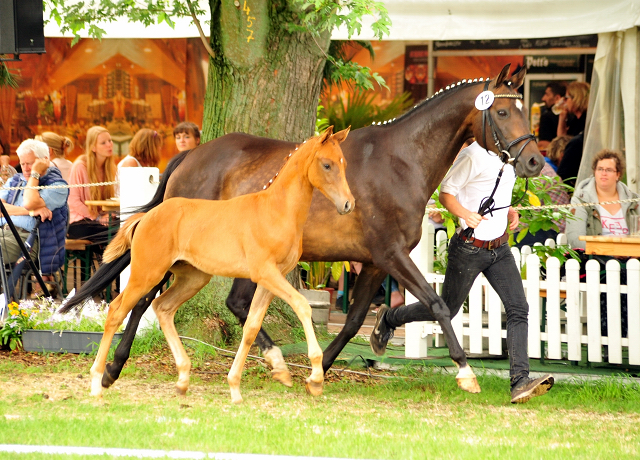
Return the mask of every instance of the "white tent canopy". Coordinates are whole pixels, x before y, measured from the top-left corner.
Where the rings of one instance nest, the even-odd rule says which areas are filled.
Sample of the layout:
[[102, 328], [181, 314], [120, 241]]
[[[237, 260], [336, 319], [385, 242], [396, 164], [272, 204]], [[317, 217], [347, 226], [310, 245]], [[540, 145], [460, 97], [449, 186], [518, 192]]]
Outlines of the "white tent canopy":
[[[621, 31], [640, 25], [640, 0], [383, 0], [392, 21], [389, 40], [459, 40], [539, 38], [592, 34]], [[165, 23], [145, 28], [141, 25], [133, 26], [125, 21], [117, 21], [99, 26], [107, 30], [107, 38], [165, 38], [198, 37], [198, 32], [190, 18], [177, 19], [173, 29]], [[49, 37], [63, 36], [55, 22], [51, 21], [45, 28], [45, 35]], [[373, 39], [373, 34], [366, 24], [358, 38]], [[337, 29], [333, 35], [334, 39], [348, 39], [347, 30]], [[206, 34], [209, 25], [203, 24], [209, 16], [202, 16], [201, 21]], [[209, 10], [208, 2], [200, 0], [202, 9]]]

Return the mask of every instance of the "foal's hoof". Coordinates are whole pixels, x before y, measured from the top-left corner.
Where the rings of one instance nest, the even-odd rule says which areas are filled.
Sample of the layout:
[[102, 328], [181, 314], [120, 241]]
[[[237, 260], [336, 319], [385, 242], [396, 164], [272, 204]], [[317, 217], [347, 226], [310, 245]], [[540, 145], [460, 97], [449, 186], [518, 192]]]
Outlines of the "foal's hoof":
[[187, 389], [179, 388], [181, 387], [176, 386], [176, 394], [179, 396], [185, 396], [187, 392]]
[[272, 378], [287, 387], [292, 387], [292, 380], [290, 372], [286, 369], [273, 369], [271, 372]]
[[231, 399], [233, 404], [241, 404], [243, 401], [243, 399], [239, 391], [237, 390], [231, 389]]
[[457, 377], [456, 380], [459, 388], [470, 393], [480, 393], [481, 389], [479, 385], [475, 376], [471, 377]]
[[323, 390], [323, 382], [314, 382], [309, 379], [308, 378], [305, 382], [305, 388], [308, 394], [309, 394], [313, 396], [319, 396], [322, 394]]

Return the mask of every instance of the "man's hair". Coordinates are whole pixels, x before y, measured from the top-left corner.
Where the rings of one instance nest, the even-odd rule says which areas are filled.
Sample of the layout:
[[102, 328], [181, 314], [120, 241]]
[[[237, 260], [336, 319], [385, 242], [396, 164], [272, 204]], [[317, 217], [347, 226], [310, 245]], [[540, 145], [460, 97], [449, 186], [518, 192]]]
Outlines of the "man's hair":
[[550, 81], [546, 86], [545, 88], [549, 88], [552, 92], [554, 95], [558, 95], [559, 96], [564, 97], [566, 93], [566, 86], [563, 82], [555, 81]]
[[595, 173], [595, 171], [599, 162], [606, 159], [611, 159], [615, 161], [617, 172], [621, 173], [621, 177], [624, 176], [626, 166], [626, 162], [624, 157], [621, 152], [607, 149], [604, 149], [595, 154], [592, 164], [592, 169]]
[[174, 128], [173, 133], [174, 138], [177, 134], [184, 133], [192, 135], [195, 139], [200, 139], [201, 137], [199, 129], [197, 125], [191, 122], [181, 122]]
[[46, 143], [33, 139], [28, 139], [24, 141], [20, 144], [20, 146], [15, 150], [19, 158], [22, 158], [22, 156], [29, 153], [33, 153], [36, 158], [50, 160], [49, 152], [49, 148]]

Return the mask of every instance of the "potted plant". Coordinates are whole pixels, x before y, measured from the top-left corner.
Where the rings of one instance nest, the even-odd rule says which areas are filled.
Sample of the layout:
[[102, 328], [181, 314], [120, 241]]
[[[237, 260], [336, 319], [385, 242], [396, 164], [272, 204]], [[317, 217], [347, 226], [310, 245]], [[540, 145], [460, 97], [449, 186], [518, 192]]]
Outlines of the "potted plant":
[[306, 279], [305, 283], [308, 289], [298, 289], [305, 297], [312, 308], [312, 319], [314, 323], [321, 324], [326, 324], [328, 320], [331, 303], [331, 292], [325, 289], [331, 275], [336, 280], [340, 278], [344, 266], [348, 267], [348, 262], [299, 262], [300, 267], [306, 271]]
[[[60, 306], [50, 298], [40, 298], [36, 300], [21, 300], [19, 304], [15, 302], [8, 305], [8, 315], [0, 331], [0, 337], [3, 345], [8, 345], [12, 351], [21, 345], [25, 351], [39, 351], [81, 353], [89, 353], [96, 349], [102, 337], [108, 306], [105, 302], [97, 303], [90, 301], [80, 311], [63, 314], [58, 313]], [[123, 334], [119, 333], [114, 336], [114, 342], [121, 338]]]

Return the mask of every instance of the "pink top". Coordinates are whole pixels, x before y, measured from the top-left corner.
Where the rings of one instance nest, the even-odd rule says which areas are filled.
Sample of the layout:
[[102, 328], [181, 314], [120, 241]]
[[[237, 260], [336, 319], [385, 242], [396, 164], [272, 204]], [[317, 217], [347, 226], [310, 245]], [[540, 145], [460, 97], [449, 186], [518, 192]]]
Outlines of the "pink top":
[[[70, 223], [76, 222], [81, 220], [84, 218], [94, 219], [98, 216], [92, 216], [88, 208], [85, 204], [85, 201], [91, 199], [89, 187], [75, 187], [70, 189], [68, 202], [70, 213]], [[85, 163], [77, 160], [73, 163], [69, 179], [69, 185], [80, 184], [85, 184], [89, 183], [88, 171]]]

